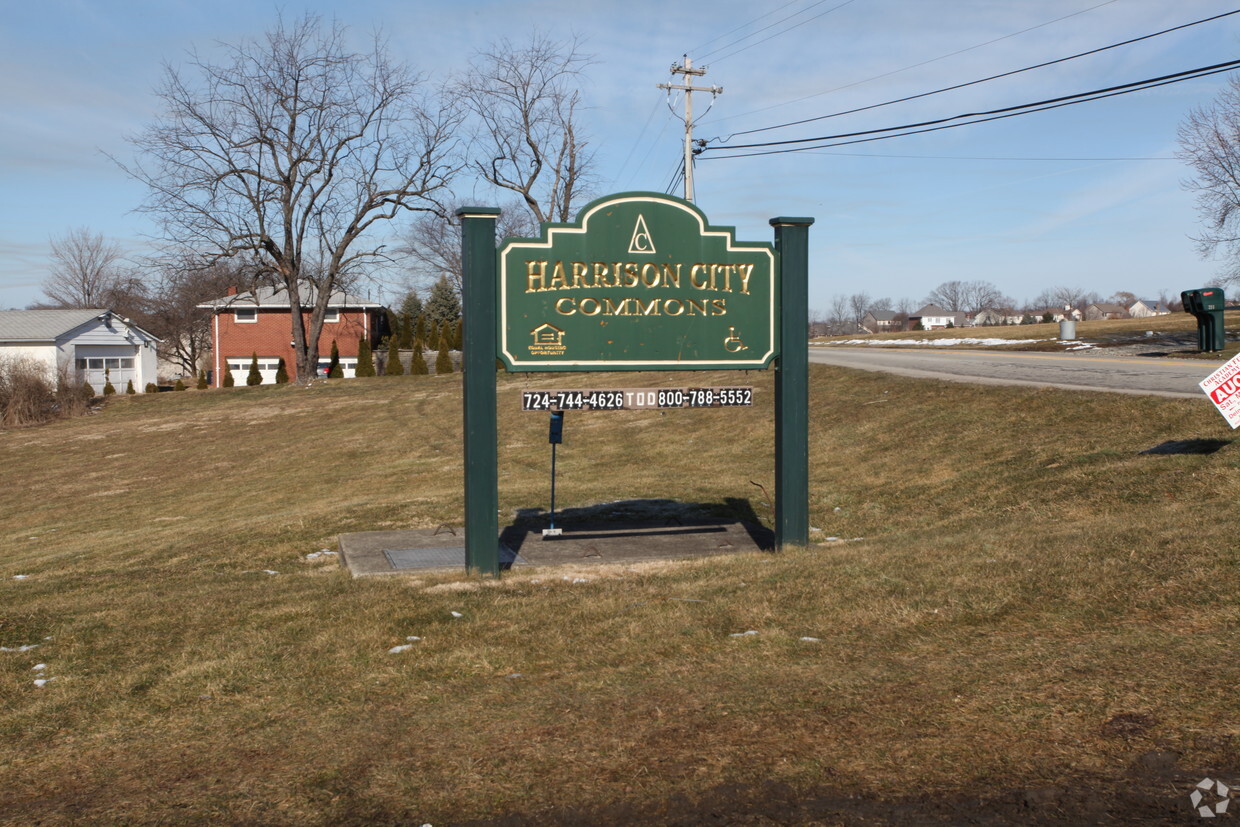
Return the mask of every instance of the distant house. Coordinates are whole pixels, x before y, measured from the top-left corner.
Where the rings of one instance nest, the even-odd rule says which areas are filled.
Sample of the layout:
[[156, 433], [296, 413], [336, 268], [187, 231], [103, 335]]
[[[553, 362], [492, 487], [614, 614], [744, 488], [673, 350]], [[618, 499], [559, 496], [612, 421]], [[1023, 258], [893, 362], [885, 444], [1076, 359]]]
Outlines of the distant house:
[[1172, 312], [1170, 308], [1163, 302], [1155, 300], [1149, 300], [1139, 299], [1126, 309], [1131, 318], [1143, 318], [1161, 315], [1166, 315]]
[[13, 357], [30, 359], [45, 366], [49, 380], [54, 382], [62, 372], [74, 383], [89, 382], [96, 392], [101, 392], [108, 381], [121, 393], [131, 380], [136, 391], [143, 392], [147, 383], [156, 383], [156, 346], [162, 340], [108, 309], [0, 310], [0, 358]]
[[978, 311], [973, 320], [974, 326], [987, 326], [1016, 325], [1022, 323], [1024, 315], [1011, 308], [986, 308]]
[[1121, 305], [1110, 303], [1092, 303], [1085, 308], [1085, 319], [1091, 321], [1120, 319], [1127, 318], [1129, 314], [1127, 309]]
[[[290, 380], [296, 380], [296, 363], [291, 336], [291, 307], [286, 288], [259, 287], [256, 291], [239, 293], [233, 288], [229, 295], [198, 306], [213, 311], [211, 334], [214, 387], [222, 387], [224, 370], [231, 370], [234, 382], [239, 385], [245, 383], [253, 357], [257, 356], [263, 384], [274, 384], [280, 358], [284, 359]], [[318, 369], [323, 372], [329, 366], [332, 341], [336, 342], [343, 375], [348, 379], [355, 375], [360, 339], [365, 338], [373, 347], [386, 326], [386, 313], [383, 305], [338, 291], [330, 297], [318, 349]], [[301, 312], [308, 329], [311, 310], [317, 296], [308, 287], [303, 295]]]
[[1062, 308], [1050, 307], [1034, 314], [1039, 322], [1043, 320], [1047, 315], [1051, 316], [1052, 321], [1057, 322], [1063, 321], [1067, 319], [1075, 321], [1081, 321], [1085, 318], [1083, 312], [1075, 308], [1066, 307]]
[[923, 330], [946, 329], [949, 324], [953, 327], [964, 327], [969, 325], [970, 319], [966, 313], [950, 311], [933, 304], [928, 304], [909, 316], [909, 329], [914, 329], [919, 321]]
[[868, 333], [874, 333], [895, 332], [903, 329], [903, 324], [896, 318], [897, 314], [890, 311], [867, 311], [861, 322], [861, 328]]

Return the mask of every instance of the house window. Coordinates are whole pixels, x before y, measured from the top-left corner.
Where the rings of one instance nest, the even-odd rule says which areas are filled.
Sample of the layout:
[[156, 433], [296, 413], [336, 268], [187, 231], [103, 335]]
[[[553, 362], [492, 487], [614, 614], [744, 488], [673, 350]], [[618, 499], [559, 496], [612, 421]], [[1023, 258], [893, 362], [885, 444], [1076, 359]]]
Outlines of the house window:
[[236, 308], [234, 311], [234, 320], [238, 323], [257, 323], [257, 308]]
[[325, 312], [324, 319], [324, 323], [338, 323], [340, 320], [340, 313], [339, 309], [328, 308]]

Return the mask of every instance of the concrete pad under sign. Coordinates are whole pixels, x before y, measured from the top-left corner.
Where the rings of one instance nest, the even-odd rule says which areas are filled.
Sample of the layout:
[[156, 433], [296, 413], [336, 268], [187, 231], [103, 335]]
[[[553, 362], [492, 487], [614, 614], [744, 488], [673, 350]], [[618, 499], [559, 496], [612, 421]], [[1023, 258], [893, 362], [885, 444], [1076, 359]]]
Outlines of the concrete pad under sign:
[[[696, 520], [635, 523], [588, 522], [565, 527], [561, 535], [543, 537], [540, 527], [511, 525], [503, 529], [499, 538], [501, 568], [513, 567], [598, 564], [621, 564], [657, 560], [691, 559], [714, 555], [771, 550], [774, 544], [773, 533], [759, 524], [742, 521]], [[464, 531], [441, 528], [399, 531], [358, 532], [339, 536], [340, 562], [356, 577], [401, 574], [437, 569], [464, 569]]]

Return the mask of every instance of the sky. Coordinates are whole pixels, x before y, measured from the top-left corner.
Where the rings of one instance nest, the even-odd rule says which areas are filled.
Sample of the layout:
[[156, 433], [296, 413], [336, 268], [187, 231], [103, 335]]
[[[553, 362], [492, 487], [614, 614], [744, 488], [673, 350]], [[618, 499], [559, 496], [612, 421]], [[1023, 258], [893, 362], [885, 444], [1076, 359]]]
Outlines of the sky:
[[[347, 25], [360, 46], [377, 28], [387, 35], [391, 56], [439, 81], [465, 72], [471, 57], [503, 37], [521, 44], [536, 31], [560, 39], [577, 36], [594, 60], [583, 79], [584, 125], [596, 162], [595, 196], [638, 190], [666, 192], [675, 179], [683, 143], [683, 100], [656, 88], [686, 55], [708, 71], [695, 85], [723, 87], [721, 95], [694, 94], [695, 137], [711, 140], [695, 167], [696, 202], [714, 225], [734, 226], [741, 241], [771, 240], [770, 217], [813, 216], [810, 238], [810, 309], [826, 309], [832, 296], [859, 293], [918, 303], [939, 284], [952, 280], [988, 280], [1021, 305], [1056, 285], [1152, 298], [1213, 283], [1221, 264], [1201, 258], [1192, 237], [1201, 227], [1185, 164], [1175, 159], [1178, 126], [1193, 108], [1210, 105], [1232, 75], [1220, 74], [1092, 103], [926, 134], [796, 153], [730, 159], [736, 145], [862, 131], [1011, 106], [1135, 81], [1240, 58], [1240, 14], [1038, 70], [894, 105], [743, 136], [738, 133], [866, 107], [1063, 58], [1240, 8], [1222, 0], [752, 0], [686, 4], [632, 0], [315, 0], [267, 6], [248, 0], [43, 0], [37, 4], [8, 0], [0, 37], [0, 308], [20, 308], [40, 300], [51, 240], [82, 226], [122, 246], [135, 260], [151, 250], [156, 229], [140, 208], [147, 192], [117, 165], [135, 157], [129, 139], [160, 114], [155, 88], [166, 65], [183, 66], [191, 49], [209, 56], [219, 45], [259, 36], [278, 20], [311, 12]], [[463, 202], [485, 205], [509, 202], [463, 176], [454, 189]], [[400, 278], [393, 274], [367, 288], [374, 298], [395, 298]]]

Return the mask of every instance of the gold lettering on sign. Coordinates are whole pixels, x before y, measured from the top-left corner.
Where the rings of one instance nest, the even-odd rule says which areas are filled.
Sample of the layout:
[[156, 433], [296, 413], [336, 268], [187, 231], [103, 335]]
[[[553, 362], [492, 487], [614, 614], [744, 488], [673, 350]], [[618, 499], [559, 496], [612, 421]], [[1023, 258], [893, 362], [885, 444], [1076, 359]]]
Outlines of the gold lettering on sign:
[[648, 299], [630, 296], [621, 298], [587, 296], [582, 298], [562, 297], [556, 300], [554, 306], [556, 313], [565, 316], [581, 315], [595, 316], [726, 316], [728, 311], [725, 298], [706, 299], [654, 298]]
[[654, 289], [658, 288], [681, 289], [684, 267], [688, 268], [688, 288], [704, 292], [750, 294], [752, 277], [756, 268], [755, 264], [732, 264], [699, 262], [688, 265], [677, 263], [599, 262], [530, 260], [526, 263], [526, 293], [608, 288], [641, 289]]
[[[527, 285], [526, 292], [539, 292], [545, 290], [546, 275], [546, 271], [549, 261], [534, 261], [532, 260], [527, 262]], [[535, 286], [536, 280], [538, 287]]]

